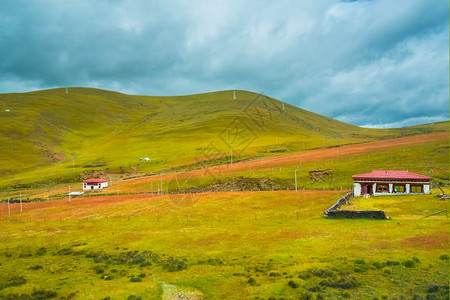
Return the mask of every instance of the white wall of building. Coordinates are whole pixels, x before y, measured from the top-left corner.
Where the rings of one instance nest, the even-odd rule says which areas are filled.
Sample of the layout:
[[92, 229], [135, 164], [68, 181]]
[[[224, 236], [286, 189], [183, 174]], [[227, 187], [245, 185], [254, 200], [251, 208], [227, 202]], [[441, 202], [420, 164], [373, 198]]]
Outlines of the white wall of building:
[[361, 188], [361, 184], [359, 183], [354, 183], [354, 188], [353, 190], [354, 196], [360, 196], [362, 191]]

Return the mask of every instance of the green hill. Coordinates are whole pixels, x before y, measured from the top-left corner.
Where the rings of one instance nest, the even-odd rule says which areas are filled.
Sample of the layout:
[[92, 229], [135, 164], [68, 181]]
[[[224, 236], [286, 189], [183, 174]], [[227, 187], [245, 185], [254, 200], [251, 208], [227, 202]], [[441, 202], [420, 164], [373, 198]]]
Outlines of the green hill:
[[[144, 96], [134, 96], [109, 91], [87, 88], [70, 88], [67, 94], [64, 88], [24, 93], [0, 94], [0, 183], [0, 187], [31, 187], [38, 184], [45, 185], [78, 180], [83, 173], [98, 171], [110, 174], [127, 173], [149, 173], [190, 168], [221, 163], [229, 160], [232, 152], [234, 161], [289, 152], [361, 142], [426, 132], [448, 130], [448, 122], [432, 125], [386, 130], [360, 128], [319, 115], [259, 94], [246, 91], [236, 91], [236, 100], [233, 99], [233, 91], [222, 91], [195, 95], [166, 97]], [[139, 159], [148, 158], [148, 162]]]

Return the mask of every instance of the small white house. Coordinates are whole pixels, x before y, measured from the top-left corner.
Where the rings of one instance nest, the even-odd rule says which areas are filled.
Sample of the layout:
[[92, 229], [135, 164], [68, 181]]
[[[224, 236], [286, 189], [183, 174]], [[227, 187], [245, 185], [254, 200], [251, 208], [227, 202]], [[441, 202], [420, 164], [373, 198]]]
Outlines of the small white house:
[[88, 179], [83, 181], [83, 190], [93, 190], [102, 189], [108, 187], [108, 183], [106, 180], [100, 179]]
[[431, 194], [430, 183], [432, 178], [422, 175], [402, 170], [375, 170], [369, 173], [352, 175], [354, 182], [354, 196], [369, 195], [391, 195], [414, 194]]

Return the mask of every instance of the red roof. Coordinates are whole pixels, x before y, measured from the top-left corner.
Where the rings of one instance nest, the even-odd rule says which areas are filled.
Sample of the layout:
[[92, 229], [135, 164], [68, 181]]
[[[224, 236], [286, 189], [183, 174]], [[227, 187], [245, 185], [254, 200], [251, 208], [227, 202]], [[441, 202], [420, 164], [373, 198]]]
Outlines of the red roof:
[[392, 180], [431, 180], [432, 178], [422, 175], [414, 173], [409, 172], [404, 170], [375, 170], [369, 173], [357, 174], [352, 176], [353, 179], [361, 179]]
[[107, 180], [99, 179], [86, 179], [88, 180], [84, 180], [83, 182], [88, 183], [98, 183], [107, 182]]

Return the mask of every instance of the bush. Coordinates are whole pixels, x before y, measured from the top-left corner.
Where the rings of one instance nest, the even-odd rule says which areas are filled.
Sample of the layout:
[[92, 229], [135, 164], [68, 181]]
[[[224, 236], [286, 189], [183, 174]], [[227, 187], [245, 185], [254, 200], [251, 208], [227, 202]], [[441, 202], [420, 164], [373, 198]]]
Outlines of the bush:
[[315, 285], [317, 286], [314, 286], [308, 289], [312, 292], [319, 292], [323, 290], [323, 288], [319, 285]]
[[37, 270], [42, 269], [42, 266], [40, 265], [34, 265], [36, 266], [32, 266], [28, 269], [33, 270]]
[[386, 265], [385, 263], [375, 262], [374, 261], [373, 265], [375, 268], [380, 269], [384, 268]]
[[60, 250], [56, 253], [59, 255], [69, 255], [73, 254], [74, 251], [70, 248], [64, 248]]
[[412, 300], [423, 300], [424, 298], [422, 296], [418, 294], [414, 294], [412, 298]]
[[254, 286], [257, 284], [256, 280], [252, 277], [250, 277], [247, 282], [249, 285]]
[[362, 265], [360, 264], [365, 264], [365, 261], [361, 259], [357, 259], [359, 260], [355, 260], [354, 263], [357, 264]]
[[363, 273], [368, 271], [369, 267], [366, 265], [360, 265], [354, 269], [354, 272], [359, 273]]
[[44, 289], [38, 290], [34, 289], [33, 293], [30, 295], [34, 298], [31, 299], [42, 300], [47, 299], [54, 298], [57, 296], [57, 292], [53, 291], [48, 291]]
[[130, 295], [127, 299], [128, 300], [140, 300], [143, 298], [134, 295]]
[[312, 294], [308, 292], [305, 293], [300, 296], [300, 300], [312, 300], [313, 298]]
[[330, 282], [330, 287], [344, 289], [353, 289], [358, 287], [358, 284], [355, 278], [354, 278], [350, 276], [348, 277], [341, 277], [340, 279], [336, 280]]
[[410, 268], [415, 267], [415, 262], [412, 260], [407, 260], [403, 262], [402, 261], [402, 265], [407, 268]]
[[311, 269], [311, 274], [317, 277], [323, 278], [330, 277], [331, 277], [335, 274], [332, 271], [323, 269], [313, 269], [312, 271]]
[[316, 296], [316, 300], [325, 300], [325, 296], [321, 294], [317, 294]]
[[131, 277], [130, 280], [130, 282], [142, 282], [142, 278], [138, 277]]
[[7, 285], [8, 286], [10, 287], [23, 285], [27, 283], [27, 281], [24, 277], [18, 276], [14, 276], [8, 280]]
[[44, 247], [42, 247], [37, 250], [35, 255], [38, 256], [42, 256], [46, 254], [47, 253], [47, 249]]
[[104, 269], [100, 266], [96, 266], [93, 268], [96, 274], [102, 274], [104, 273]]
[[288, 283], [288, 287], [289, 286], [292, 288], [298, 288], [299, 286], [300, 285], [296, 282], [292, 280], [291, 279]]
[[412, 259], [416, 264], [420, 264], [420, 260], [416, 257], [413, 257]]
[[396, 266], [400, 264], [398, 261], [387, 261], [386, 264], [388, 266]]
[[111, 280], [115, 278], [111, 275], [103, 275], [103, 273], [100, 277], [101, 279], [106, 280]]
[[445, 254], [441, 255], [440, 255], [439, 259], [444, 260], [449, 260], [449, 255]]
[[170, 258], [169, 258], [163, 262], [163, 268], [170, 272], [174, 272], [184, 270], [188, 268], [187, 263], [186, 265], [186, 260], [173, 259], [171, 256]]

